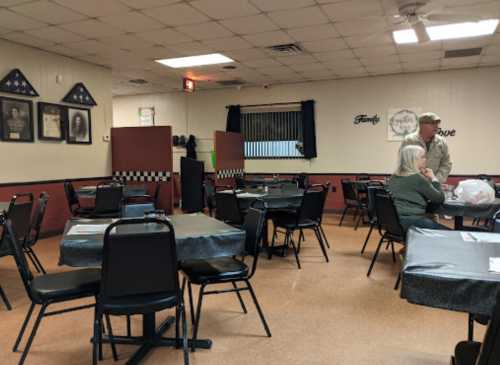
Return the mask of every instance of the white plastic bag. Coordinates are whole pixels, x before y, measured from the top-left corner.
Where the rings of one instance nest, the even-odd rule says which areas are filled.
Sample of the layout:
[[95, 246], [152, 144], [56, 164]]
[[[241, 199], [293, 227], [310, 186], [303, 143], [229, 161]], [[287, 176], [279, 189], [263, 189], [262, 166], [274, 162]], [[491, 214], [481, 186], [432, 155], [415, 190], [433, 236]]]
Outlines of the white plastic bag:
[[482, 180], [472, 179], [460, 181], [454, 192], [458, 199], [470, 204], [484, 204], [493, 203], [495, 200], [495, 192], [491, 185], [486, 182]]

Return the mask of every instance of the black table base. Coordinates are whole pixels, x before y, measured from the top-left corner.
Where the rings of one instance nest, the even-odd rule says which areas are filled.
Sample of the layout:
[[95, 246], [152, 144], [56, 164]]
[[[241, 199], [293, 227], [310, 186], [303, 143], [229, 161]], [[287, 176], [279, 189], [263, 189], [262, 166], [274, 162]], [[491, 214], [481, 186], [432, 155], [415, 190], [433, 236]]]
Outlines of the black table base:
[[[132, 345], [140, 345], [139, 349], [130, 357], [126, 364], [131, 365], [139, 364], [142, 359], [152, 350], [156, 347], [173, 347], [181, 349], [183, 345], [183, 338], [172, 338], [162, 337], [163, 333], [170, 329], [175, 322], [175, 317], [169, 316], [156, 330], [155, 319], [155, 313], [143, 314], [143, 336], [113, 336], [113, 343], [117, 344]], [[210, 349], [212, 346], [212, 341], [208, 339], [197, 339], [194, 344], [195, 348], [206, 349]], [[108, 335], [102, 335], [102, 343], [110, 343], [110, 339]], [[193, 344], [193, 340], [188, 338], [188, 348], [192, 348]]]

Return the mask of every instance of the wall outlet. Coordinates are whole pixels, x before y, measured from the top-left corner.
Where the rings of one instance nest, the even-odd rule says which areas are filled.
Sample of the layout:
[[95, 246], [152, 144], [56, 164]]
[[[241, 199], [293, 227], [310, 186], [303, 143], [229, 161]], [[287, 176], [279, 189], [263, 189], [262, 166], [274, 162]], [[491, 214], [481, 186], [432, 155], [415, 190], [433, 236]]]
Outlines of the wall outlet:
[[104, 135], [103, 137], [103, 141], [106, 142], [110, 142], [110, 136], [108, 135]]

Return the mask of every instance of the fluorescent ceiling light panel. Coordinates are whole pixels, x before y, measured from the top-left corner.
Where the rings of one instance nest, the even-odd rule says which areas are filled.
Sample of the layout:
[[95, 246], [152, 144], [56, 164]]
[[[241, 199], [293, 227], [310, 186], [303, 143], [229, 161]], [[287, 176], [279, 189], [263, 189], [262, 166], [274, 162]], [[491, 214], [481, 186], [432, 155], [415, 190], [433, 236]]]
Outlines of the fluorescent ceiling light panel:
[[212, 54], [193, 56], [186, 57], [155, 60], [157, 62], [170, 67], [175, 68], [181, 68], [201, 66], [208, 65], [221, 64], [233, 62], [235, 61], [219, 53]]
[[403, 30], [393, 31], [393, 35], [394, 41], [398, 44], [402, 44], [417, 43], [418, 39], [416, 33], [413, 29], [407, 29]]
[[461, 38], [481, 36], [493, 34], [495, 31], [499, 22], [499, 19], [491, 19], [475, 22], [471, 22], [459, 23], [444, 25], [427, 27], [426, 30], [431, 40], [441, 40]]

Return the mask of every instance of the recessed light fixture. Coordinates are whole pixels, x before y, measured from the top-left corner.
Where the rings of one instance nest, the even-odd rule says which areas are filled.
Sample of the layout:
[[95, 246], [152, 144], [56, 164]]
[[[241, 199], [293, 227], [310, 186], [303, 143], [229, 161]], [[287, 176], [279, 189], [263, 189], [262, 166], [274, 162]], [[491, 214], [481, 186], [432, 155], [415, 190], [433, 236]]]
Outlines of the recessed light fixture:
[[461, 38], [481, 36], [493, 34], [498, 26], [499, 20], [497, 19], [490, 19], [476, 22], [470, 22], [451, 24], [427, 27], [426, 30], [431, 40], [441, 40]]
[[202, 55], [185, 57], [156, 60], [155, 61], [164, 65], [174, 68], [181, 68], [201, 66], [207, 65], [222, 64], [227, 63], [234, 62], [234, 60], [219, 53], [215, 53], [213, 54]]
[[417, 43], [418, 39], [416, 33], [413, 29], [404, 29], [406, 30], [402, 30], [394, 31], [393, 33], [394, 41], [398, 44], [402, 44]]

